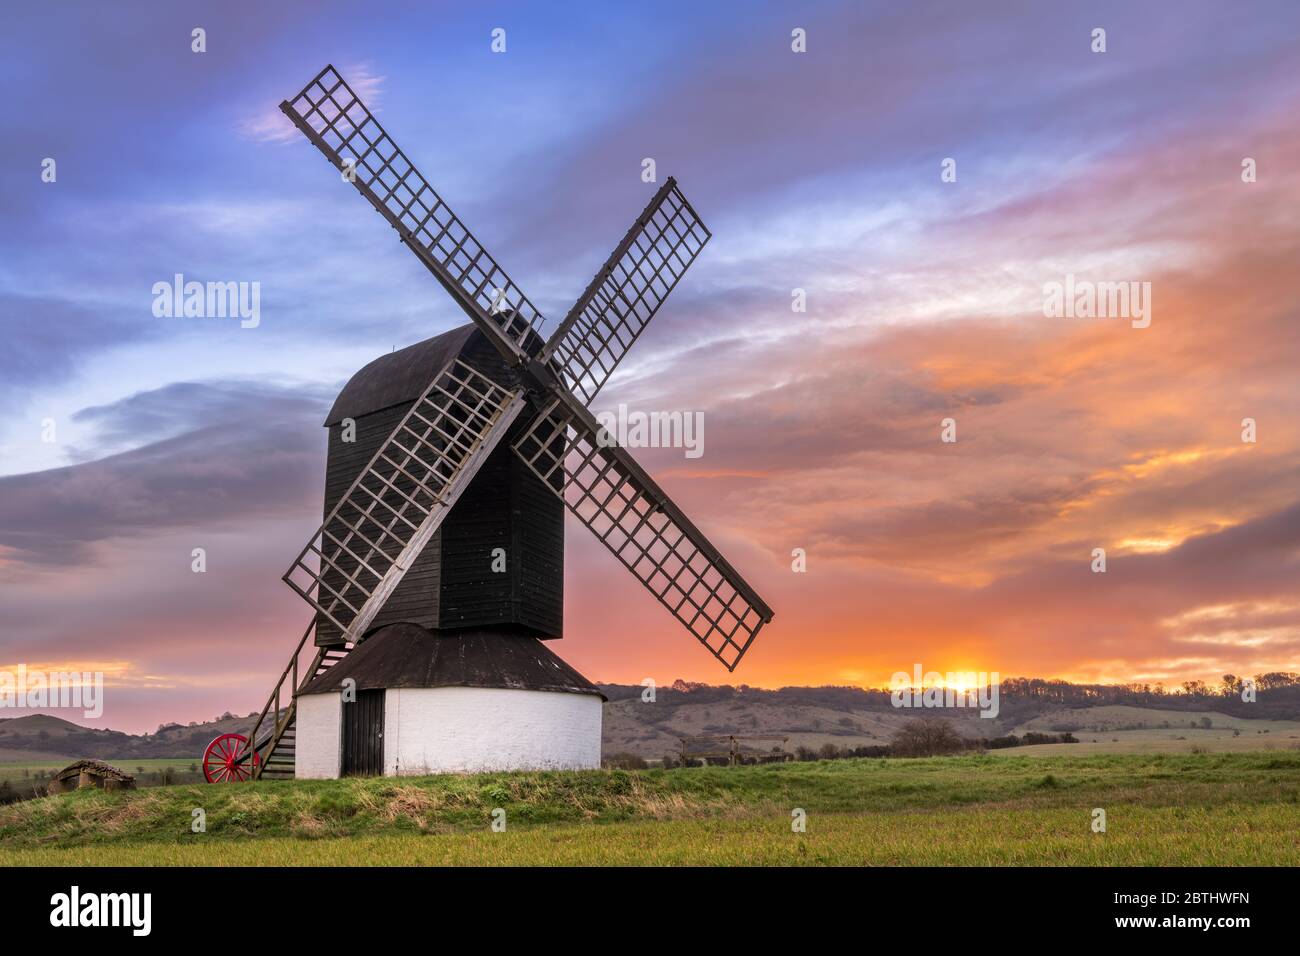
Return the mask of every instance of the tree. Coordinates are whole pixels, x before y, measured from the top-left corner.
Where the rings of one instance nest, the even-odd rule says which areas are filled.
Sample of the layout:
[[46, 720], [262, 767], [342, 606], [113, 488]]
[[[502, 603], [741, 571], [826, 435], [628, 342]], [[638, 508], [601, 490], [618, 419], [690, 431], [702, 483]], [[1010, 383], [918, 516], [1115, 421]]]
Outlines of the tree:
[[947, 720], [936, 718], [921, 718], [911, 720], [895, 733], [891, 740], [891, 748], [894, 753], [901, 756], [930, 756], [955, 753], [966, 748], [966, 743]]
[[1270, 672], [1255, 676], [1256, 687], [1260, 690], [1270, 690], [1290, 686], [1300, 682], [1300, 675], [1292, 672]]

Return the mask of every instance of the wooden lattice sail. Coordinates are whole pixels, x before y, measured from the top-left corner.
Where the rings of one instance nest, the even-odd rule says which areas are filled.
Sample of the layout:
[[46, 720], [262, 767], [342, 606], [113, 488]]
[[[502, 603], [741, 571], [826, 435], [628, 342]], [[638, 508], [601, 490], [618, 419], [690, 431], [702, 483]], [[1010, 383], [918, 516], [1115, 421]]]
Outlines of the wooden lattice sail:
[[[499, 357], [495, 370], [457, 354], [429, 372], [424, 386], [285, 572], [285, 581], [314, 608], [315, 615], [253, 729], [252, 745], [233, 759], [250, 764], [249, 776], [291, 771], [296, 692], [360, 643], [498, 446], [508, 444], [524, 467], [593, 533], [672, 615], [729, 670], [734, 669], [774, 612], [625, 449], [603, 439], [588, 406], [708, 242], [711, 235], [672, 177], [658, 190], [558, 327], [544, 339], [542, 314], [442, 199], [338, 72], [329, 65], [280, 109], [381, 215], [463, 311]], [[316, 645], [315, 659], [299, 672], [299, 656]]]

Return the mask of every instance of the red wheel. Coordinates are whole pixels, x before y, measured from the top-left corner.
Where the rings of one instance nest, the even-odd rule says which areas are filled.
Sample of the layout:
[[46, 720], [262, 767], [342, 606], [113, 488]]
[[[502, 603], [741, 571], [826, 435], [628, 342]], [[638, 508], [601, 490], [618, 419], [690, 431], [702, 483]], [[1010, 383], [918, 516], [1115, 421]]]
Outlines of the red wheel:
[[260, 760], [255, 752], [250, 754], [247, 737], [236, 733], [227, 733], [217, 737], [208, 746], [205, 752], [203, 762], [203, 771], [206, 781], [211, 783], [249, 780]]

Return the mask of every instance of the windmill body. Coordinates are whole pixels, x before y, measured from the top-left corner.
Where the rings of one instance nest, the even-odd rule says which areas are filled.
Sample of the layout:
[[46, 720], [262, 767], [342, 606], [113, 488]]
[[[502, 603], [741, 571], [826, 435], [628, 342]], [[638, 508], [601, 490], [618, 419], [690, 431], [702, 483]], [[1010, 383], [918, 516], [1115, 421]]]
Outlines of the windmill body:
[[[209, 779], [596, 766], [600, 760], [600, 691], [546, 647], [562, 630], [564, 519], [572, 515], [721, 663], [732, 671], [773, 614], [765, 602], [626, 450], [603, 434], [588, 406], [711, 237], [672, 177], [660, 187], [563, 320], [544, 336], [542, 315], [410, 161], [334, 68], [327, 67], [280, 109], [388, 224], [470, 320], [470, 324], [376, 360], [358, 372], [341, 392], [326, 422], [330, 435], [324, 519], [283, 577], [315, 613], [254, 726], [251, 741], [229, 734], [210, 745], [203, 764]], [[313, 648], [316, 655], [303, 673], [298, 657]]]
[[[455, 507], [448, 513], [369, 626], [408, 620], [436, 630], [481, 626], [509, 628], [543, 640], [562, 636], [564, 519], [563, 502], [508, 446], [522, 434], [526, 424], [517, 420], [500, 443], [485, 459]], [[427, 385], [430, 372], [457, 358], [509, 389], [518, 383], [489, 343], [472, 325], [467, 325], [376, 359], [355, 374], [339, 394], [325, 421], [329, 436], [324, 509], [327, 518]], [[315, 636], [316, 645], [339, 644], [346, 640], [340, 627], [319, 613]], [[344, 517], [336, 517], [332, 530], [340, 539], [345, 533]]]
[[[313, 778], [370, 773], [395, 775], [523, 769], [581, 769], [599, 766], [603, 696], [596, 687], [542, 643], [562, 637], [564, 506], [556, 494], [507, 445], [525, 429], [519, 422], [490, 455], [375, 617], [364, 643], [301, 690], [297, 698], [296, 777]], [[518, 383], [490, 343], [470, 324], [374, 360], [355, 374], [338, 396], [325, 422], [329, 434], [324, 511], [327, 518], [427, 385], [429, 371], [457, 358], [508, 388]], [[346, 634], [319, 612], [314, 637], [318, 646], [346, 646]]]

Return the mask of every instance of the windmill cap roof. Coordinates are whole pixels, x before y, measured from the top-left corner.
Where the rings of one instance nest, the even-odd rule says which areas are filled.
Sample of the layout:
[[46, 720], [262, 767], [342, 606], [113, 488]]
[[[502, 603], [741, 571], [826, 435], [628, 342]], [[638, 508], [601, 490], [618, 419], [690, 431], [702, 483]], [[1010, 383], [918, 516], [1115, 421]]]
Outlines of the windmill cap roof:
[[345, 678], [354, 679], [356, 690], [456, 686], [564, 692], [603, 696], [593, 684], [546, 647], [540, 640], [503, 629], [477, 629], [434, 631], [414, 623], [397, 623], [377, 629], [330, 669], [310, 682], [300, 694], [318, 694], [340, 691]]
[[[432, 378], [449, 360], [465, 352], [476, 334], [487, 349], [486, 338], [470, 323], [374, 359], [354, 374], [337, 396], [323, 425], [329, 426], [339, 423], [345, 418], [355, 418], [417, 399], [429, 385]], [[521, 345], [528, 354], [538, 354], [543, 344], [540, 336], [529, 330]], [[504, 309], [499, 315], [499, 323], [509, 326], [516, 324], [513, 311]], [[522, 328], [521, 324], [514, 327], [516, 331]]]
[[355, 418], [396, 405], [415, 400], [421, 395], [438, 369], [462, 350], [476, 329], [471, 323], [375, 359], [355, 373], [337, 396], [324, 424], [330, 426], [348, 418]]

